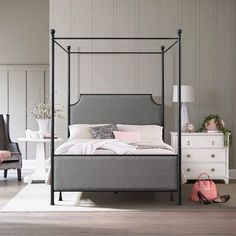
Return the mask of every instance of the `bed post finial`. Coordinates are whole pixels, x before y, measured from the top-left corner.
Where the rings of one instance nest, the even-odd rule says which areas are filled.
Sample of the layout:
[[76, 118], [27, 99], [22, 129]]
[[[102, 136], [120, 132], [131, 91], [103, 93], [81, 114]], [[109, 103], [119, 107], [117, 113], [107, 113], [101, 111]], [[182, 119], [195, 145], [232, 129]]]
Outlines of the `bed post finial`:
[[163, 52], [165, 48], [166, 47], [162, 45], [161, 48], [162, 52]]
[[70, 52], [71, 48], [72, 47], [68, 45], [67, 48], [68, 52]]
[[51, 35], [54, 36], [56, 31], [54, 30], [56, 29], [51, 29]]
[[182, 29], [178, 29], [177, 32], [179, 36], [182, 34]]

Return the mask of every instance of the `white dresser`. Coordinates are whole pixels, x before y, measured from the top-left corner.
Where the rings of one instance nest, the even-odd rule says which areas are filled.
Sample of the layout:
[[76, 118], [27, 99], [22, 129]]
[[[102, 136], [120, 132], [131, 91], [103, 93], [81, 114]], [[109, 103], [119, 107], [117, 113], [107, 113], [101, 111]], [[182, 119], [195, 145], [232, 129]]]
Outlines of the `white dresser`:
[[[182, 133], [182, 169], [184, 172], [187, 179], [196, 179], [199, 174], [203, 172], [208, 173], [212, 179], [218, 179], [223, 180], [227, 183], [229, 183], [229, 152], [228, 148], [224, 146], [224, 139], [222, 133]], [[178, 139], [177, 132], [171, 132], [171, 146], [175, 149], [176, 153], [178, 149]]]

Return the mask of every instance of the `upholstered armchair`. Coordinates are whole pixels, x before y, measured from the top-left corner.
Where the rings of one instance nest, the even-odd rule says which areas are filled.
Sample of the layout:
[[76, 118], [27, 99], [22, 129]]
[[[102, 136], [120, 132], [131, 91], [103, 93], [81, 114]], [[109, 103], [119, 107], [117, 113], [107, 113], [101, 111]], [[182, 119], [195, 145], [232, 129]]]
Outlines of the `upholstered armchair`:
[[18, 182], [19, 181], [21, 181], [21, 175], [22, 161], [22, 157], [18, 144], [11, 141], [9, 133], [9, 116], [7, 113], [6, 115], [0, 114], [0, 150], [7, 150], [11, 152], [11, 158], [0, 163], [0, 170], [4, 170], [4, 178], [7, 178], [7, 173], [8, 169], [17, 169]]

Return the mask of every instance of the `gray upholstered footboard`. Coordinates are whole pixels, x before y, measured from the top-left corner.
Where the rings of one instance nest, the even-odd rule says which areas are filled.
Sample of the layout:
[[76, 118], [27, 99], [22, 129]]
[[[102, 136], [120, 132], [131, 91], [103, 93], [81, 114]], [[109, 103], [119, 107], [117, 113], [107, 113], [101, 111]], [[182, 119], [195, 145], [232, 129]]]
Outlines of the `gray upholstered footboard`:
[[177, 190], [177, 155], [166, 156], [133, 156], [129, 155], [123, 156], [116, 155], [106, 156], [98, 156], [94, 155], [78, 156], [63, 155], [59, 156], [55, 156], [54, 183], [55, 191], [133, 191], [173, 191]]

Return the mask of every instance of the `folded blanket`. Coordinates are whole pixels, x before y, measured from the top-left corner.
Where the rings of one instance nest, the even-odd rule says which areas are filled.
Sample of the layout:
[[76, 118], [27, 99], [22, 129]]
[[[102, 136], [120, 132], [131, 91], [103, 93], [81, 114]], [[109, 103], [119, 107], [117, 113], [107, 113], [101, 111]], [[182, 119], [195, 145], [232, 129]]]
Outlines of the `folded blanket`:
[[133, 154], [135, 151], [137, 147], [135, 146], [120, 142], [114, 139], [110, 139], [108, 140], [70, 140], [67, 142], [63, 144], [56, 150], [55, 154], [88, 154], [94, 154], [97, 149], [106, 149], [111, 151], [115, 153], [116, 154]]

